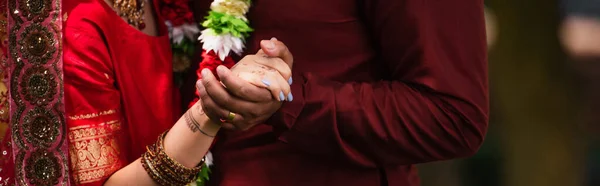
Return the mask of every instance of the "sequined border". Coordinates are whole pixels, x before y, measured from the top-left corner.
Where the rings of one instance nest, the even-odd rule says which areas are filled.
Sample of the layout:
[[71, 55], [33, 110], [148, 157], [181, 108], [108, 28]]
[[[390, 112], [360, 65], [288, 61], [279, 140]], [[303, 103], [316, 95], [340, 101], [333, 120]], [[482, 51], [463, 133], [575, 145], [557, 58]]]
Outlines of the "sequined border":
[[62, 68], [62, 27], [61, 0], [40, 0], [36, 1], [22, 0], [8, 0], [8, 30], [12, 34], [8, 35], [9, 93], [9, 98], [11, 102], [10, 113], [12, 136], [12, 146], [15, 157], [16, 179], [18, 185], [69, 185], [68, 162], [67, 128], [64, 114]]

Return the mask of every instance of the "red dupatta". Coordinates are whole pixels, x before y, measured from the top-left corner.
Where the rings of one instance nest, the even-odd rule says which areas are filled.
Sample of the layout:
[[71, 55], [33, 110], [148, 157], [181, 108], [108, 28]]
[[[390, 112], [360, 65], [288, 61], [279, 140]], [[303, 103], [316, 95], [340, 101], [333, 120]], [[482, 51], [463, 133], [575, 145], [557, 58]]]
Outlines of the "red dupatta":
[[70, 185], [68, 173], [68, 151], [65, 120], [64, 118], [62, 60], [62, 25], [61, 0], [44, 0], [33, 3], [20, 0], [2, 0], [2, 6], [8, 5], [7, 24], [0, 25], [4, 28], [4, 34], [11, 33], [7, 43], [3, 42], [4, 56], [8, 64], [4, 72], [8, 74], [8, 85], [10, 112], [10, 121], [0, 148], [4, 156], [0, 161], [0, 166], [4, 170], [0, 170], [0, 184], [33, 185]]

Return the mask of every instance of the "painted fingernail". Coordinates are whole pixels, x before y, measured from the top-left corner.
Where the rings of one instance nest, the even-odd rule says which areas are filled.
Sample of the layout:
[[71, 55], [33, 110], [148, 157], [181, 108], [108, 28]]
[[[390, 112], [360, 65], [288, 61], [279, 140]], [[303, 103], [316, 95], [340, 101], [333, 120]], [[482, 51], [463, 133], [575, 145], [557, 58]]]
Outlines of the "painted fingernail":
[[280, 101], [285, 101], [285, 97], [283, 92], [281, 90], [280, 92], [280, 96], [279, 94]]
[[292, 85], [293, 81], [292, 77], [291, 76], [288, 80], [289, 85]]
[[287, 101], [292, 102], [293, 100], [293, 96], [291, 92], [288, 94]]
[[263, 80], [265, 79], [261, 80], [263, 84], [264, 84], [268, 87], [271, 85], [269, 81], [267, 80]]

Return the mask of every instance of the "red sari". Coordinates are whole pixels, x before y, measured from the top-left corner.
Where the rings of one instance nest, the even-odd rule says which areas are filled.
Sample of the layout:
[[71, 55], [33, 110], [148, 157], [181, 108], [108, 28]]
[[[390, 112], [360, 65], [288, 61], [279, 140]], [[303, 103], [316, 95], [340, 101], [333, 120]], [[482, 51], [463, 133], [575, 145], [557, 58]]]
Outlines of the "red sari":
[[159, 134], [172, 126], [178, 116], [178, 102], [174, 100], [174, 90], [170, 46], [166, 27], [160, 27], [161, 36], [155, 37], [146, 35], [127, 24], [110, 7], [100, 0], [91, 0], [84, 2], [79, 1], [72, 7], [65, 7], [69, 13], [69, 17], [65, 24], [65, 98], [70, 147], [72, 173], [75, 183], [95, 185], [101, 183], [115, 171], [137, 159], [145, 150], [145, 146], [154, 142]]
[[[116, 171], [137, 159], [145, 150], [145, 146], [154, 142], [159, 134], [171, 127], [180, 114], [179, 103], [173, 82], [171, 50], [167, 30], [159, 17], [158, 22], [160, 36], [149, 36], [133, 28], [124, 21], [103, 0], [62, 0], [63, 35], [62, 56], [64, 78], [55, 80], [64, 82], [64, 129], [59, 130], [61, 136], [68, 139], [68, 151], [63, 157], [68, 157], [69, 173], [59, 172], [60, 177], [59, 182], [70, 180], [72, 185], [101, 185]], [[32, 183], [25, 175], [16, 179]], [[67, 132], [63, 136], [62, 131]], [[26, 160], [23, 165], [27, 166]]]

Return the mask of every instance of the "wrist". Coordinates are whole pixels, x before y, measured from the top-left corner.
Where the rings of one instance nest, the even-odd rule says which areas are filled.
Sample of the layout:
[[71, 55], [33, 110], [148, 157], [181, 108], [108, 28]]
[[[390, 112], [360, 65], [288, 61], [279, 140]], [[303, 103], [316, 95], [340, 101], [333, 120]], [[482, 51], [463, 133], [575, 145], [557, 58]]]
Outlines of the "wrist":
[[210, 136], [216, 136], [221, 127], [222, 126], [213, 121], [207, 116], [203, 110], [201, 105], [200, 104], [196, 104], [187, 112], [191, 112], [192, 117], [199, 125], [199, 130], [205, 133]]

